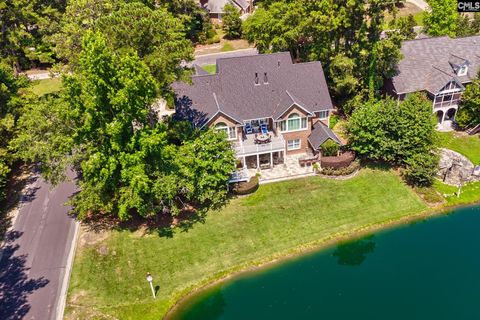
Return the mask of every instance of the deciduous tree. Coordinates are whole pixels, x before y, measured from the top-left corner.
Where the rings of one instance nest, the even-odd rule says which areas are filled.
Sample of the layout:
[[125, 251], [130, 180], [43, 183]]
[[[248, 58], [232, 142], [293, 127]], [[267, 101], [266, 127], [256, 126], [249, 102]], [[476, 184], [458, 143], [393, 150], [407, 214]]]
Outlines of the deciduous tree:
[[222, 15], [223, 29], [227, 38], [234, 39], [240, 38], [242, 34], [242, 21], [240, 17], [240, 13], [234, 5], [228, 2], [224, 7], [224, 14]]
[[465, 128], [471, 125], [475, 125], [480, 124], [480, 80], [474, 80], [471, 84], [467, 85], [466, 89], [462, 97], [462, 103], [457, 114], [455, 118], [457, 123], [460, 127]]
[[457, 29], [458, 14], [457, 9], [457, 0], [427, 0], [428, 3], [431, 9], [432, 10], [424, 12], [424, 17], [423, 19], [425, 27], [424, 31], [428, 34], [432, 36], [440, 36], [449, 35], [447, 36], [455, 37]]

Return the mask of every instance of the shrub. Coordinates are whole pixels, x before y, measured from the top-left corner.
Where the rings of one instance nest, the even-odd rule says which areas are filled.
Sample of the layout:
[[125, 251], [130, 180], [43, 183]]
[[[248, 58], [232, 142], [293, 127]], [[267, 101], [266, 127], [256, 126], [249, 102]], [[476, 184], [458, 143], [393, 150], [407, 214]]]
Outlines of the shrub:
[[220, 41], [220, 37], [217, 35], [213, 36], [212, 38], [208, 38], [206, 41], [206, 45], [207, 44], [219, 43]]
[[331, 139], [329, 139], [320, 146], [322, 153], [323, 156], [337, 156], [339, 150], [339, 146], [338, 143], [337, 143]]
[[232, 184], [230, 188], [232, 193], [236, 195], [246, 195], [254, 192], [258, 189], [259, 185], [259, 178], [257, 175], [253, 177], [247, 182], [240, 182], [233, 184]]
[[406, 182], [414, 186], [421, 187], [428, 187], [432, 185], [436, 174], [438, 170], [439, 156], [435, 154], [431, 153], [418, 153], [406, 160], [406, 168], [404, 171], [404, 177]]
[[329, 167], [323, 168], [320, 172], [321, 174], [331, 176], [343, 176], [351, 174], [360, 168], [360, 162], [357, 160], [352, 162], [349, 166], [341, 168], [335, 168]]

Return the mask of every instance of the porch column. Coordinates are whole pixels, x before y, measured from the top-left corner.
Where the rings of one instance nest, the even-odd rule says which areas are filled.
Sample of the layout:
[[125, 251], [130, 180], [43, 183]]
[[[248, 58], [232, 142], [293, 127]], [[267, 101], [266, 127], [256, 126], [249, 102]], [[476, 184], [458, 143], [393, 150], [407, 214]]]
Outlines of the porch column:
[[259, 154], [257, 154], [257, 170], [260, 170], [260, 167]]
[[273, 152], [271, 152], [270, 155], [270, 163], [272, 169], [273, 167]]
[[247, 169], [249, 169], [247, 167], [246, 158], [244, 155], [242, 159], [243, 159], [243, 167]]
[[445, 120], [447, 114], [448, 110], [447, 111], [447, 112], [443, 112], [443, 114], [441, 123], [442, 125]]

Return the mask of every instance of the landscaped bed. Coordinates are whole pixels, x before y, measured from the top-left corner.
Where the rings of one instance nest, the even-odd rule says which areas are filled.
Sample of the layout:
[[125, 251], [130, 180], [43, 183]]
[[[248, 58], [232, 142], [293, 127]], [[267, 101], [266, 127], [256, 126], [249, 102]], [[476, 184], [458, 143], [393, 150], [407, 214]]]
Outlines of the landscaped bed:
[[[264, 185], [255, 193], [245, 198], [234, 199], [221, 211], [208, 213], [205, 223], [196, 223], [189, 231], [176, 230], [172, 233], [161, 231], [150, 233], [141, 230], [133, 231], [112, 231], [97, 242], [80, 245], [77, 252], [68, 296], [67, 318], [76, 319], [110, 318], [106, 314], [121, 319], [160, 319], [179, 297], [200, 286], [233, 272], [320, 244], [335, 237], [352, 233], [368, 226], [378, 225], [421, 213], [427, 208], [424, 202], [391, 171], [367, 168], [362, 170], [358, 176], [349, 180], [339, 181], [314, 177]], [[150, 271], [154, 278], [154, 284], [159, 286], [157, 300], [152, 300], [145, 276]]]

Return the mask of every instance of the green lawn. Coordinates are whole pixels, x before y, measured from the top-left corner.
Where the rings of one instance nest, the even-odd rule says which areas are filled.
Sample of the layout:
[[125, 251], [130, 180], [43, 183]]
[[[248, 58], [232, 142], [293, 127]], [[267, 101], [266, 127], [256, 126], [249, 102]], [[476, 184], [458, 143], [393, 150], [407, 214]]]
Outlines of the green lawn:
[[222, 52], [226, 52], [235, 50], [235, 49], [231, 43], [227, 42], [224, 42], [226, 43], [222, 46], [221, 50]]
[[433, 186], [438, 192], [444, 196], [446, 200], [448, 205], [454, 205], [469, 204], [474, 203], [480, 201], [480, 182], [469, 183], [462, 187], [459, 198], [457, 197], [458, 187], [448, 185], [436, 179]]
[[470, 136], [455, 132], [439, 132], [440, 146], [446, 148], [453, 150], [462, 154], [469, 158], [473, 163], [479, 165], [480, 163], [480, 136], [476, 135]]
[[[193, 288], [234, 271], [279, 257], [322, 242], [337, 236], [347, 234], [368, 226], [379, 224], [422, 212], [427, 208], [421, 199], [391, 171], [364, 169], [356, 178], [343, 181], [331, 180], [315, 177], [262, 185], [256, 193], [248, 197], [233, 199], [223, 210], [209, 213], [205, 222], [196, 224], [188, 231], [176, 230], [172, 237], [161, 236], [158, 232], [149, 233], [126, 231], [112, 231], [106, 239], [96, 244], [80, 246], [77, 251], [69, 291], [67, 310], [67, 319], [109, 319], [113, 316], [119, 319], [160, 319], [178, 298]], [[146, 272], [151, 272], [159, 288], [157, 300], [152, 300], [145, 276]]]
[[60, 90], [61, 89], [62, 81], [60, 77], [56, 77], [56, 78], [45, 79], [41, 80], [35, 80], [30, 88], [31, 91], [37, 95], [40, 96], [50, 93], [56, 92]]
[[206, 71], [211, 74], [214, 74], [216, 71], [216, 64], [213, 64], [209, 65], [205, 65], [201, 67]]

